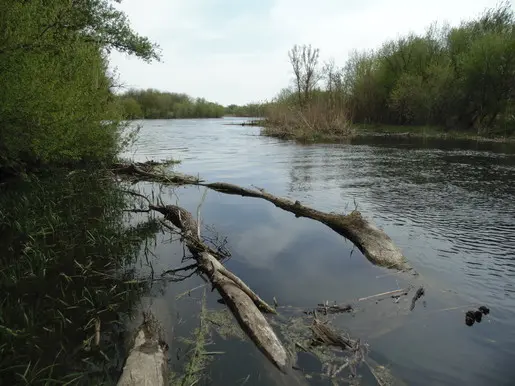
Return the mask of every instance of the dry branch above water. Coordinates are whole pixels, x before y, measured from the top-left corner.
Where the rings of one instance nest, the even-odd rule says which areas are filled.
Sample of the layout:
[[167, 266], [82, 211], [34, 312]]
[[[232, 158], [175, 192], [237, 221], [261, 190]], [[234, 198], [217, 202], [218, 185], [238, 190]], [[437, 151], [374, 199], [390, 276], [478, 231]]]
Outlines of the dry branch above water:
[[196, 177], [177, 173], [168, 172], [161, 168], [156, 168], [162, 164], [150, 163], [143, 163], [121, 164], [115, 165], [115, 172], [129, 177], [138, 181], [145, 180], [163, 183], [182, 184], [189, 184], [203, 186], [222, 193], [263, 199], [286, 211], [293, 213], [297, 217], [305, 217], [321, 222], [348, 239], [356, 245], [369, 261], [380, 266], [406, 271], [413, 271], [401, 251], [387, 234], [362, 216], [360, 212], [356, 210], [347, 215], [323, 212], [303, 205], [299, 202], [275, 196], [261, 189], [251, 189], [228, 183], [220, 182], [207, 183]]

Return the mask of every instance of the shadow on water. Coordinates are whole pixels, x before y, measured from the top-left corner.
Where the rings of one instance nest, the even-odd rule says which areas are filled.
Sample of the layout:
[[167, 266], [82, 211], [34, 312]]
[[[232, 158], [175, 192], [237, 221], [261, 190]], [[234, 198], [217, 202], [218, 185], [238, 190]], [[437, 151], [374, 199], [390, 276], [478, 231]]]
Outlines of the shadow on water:
[[50, 175], [12, 182], [0, 194], [0, 289], [2, 296], [0, 307], [0, 377], [2, 385], [76, 384], [91, 385], [111, 384], [117, 380], [125, 355], [124, 341], [125, 321], [141, 296], [149, 291], [146, 282], [138, 282], [134, 262], [140, 254], [143, 242], [154, 235], [158, 228], [156, 221], [146, 221], [134, 226], [123, 226], [124, 209], [127, 205], [127, 201], [110, 179], [95, 172], [82, 170], [70, 173], [55, 171]]

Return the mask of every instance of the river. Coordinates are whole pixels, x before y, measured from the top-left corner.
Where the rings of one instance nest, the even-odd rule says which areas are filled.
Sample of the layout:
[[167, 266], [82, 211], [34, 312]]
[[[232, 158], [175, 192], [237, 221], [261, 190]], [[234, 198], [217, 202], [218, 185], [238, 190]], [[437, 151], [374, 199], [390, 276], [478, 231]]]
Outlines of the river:
[[[355, 140], [351, 143], [302, 145], [260, 136], [258, 127], [227, 125], [245, 121], [238, 118], [198, 120], [143, 120], [139, 140], [127, 155], [139, 161], [173, 158], [180, 160], [177, 171], [198, 175], [209, 181], [225, 181], [248, 187], [254, 185], [280, 196], [285, 196], [324, 211], [350, 212], [355, 207], [389, 234], [418, 272], [426, 293], [422, 302], [411, 312], [405, 312], [409, 299], [368, 304], [354, 315], [340, 315], [333, 323], [370, 344], [371, 357], [391, 370], [395, 377], [410, 385], [512, 385], [515, 374], [515, 201], [515, 148], [501, 144], [427, 140], [372, 138]], [[326, 300], [340, 302], [400, 288], [404, 285], [403, 278], [370, 264], [349, 242], [323, 225], [309, 219], [299, 219], [259, 199], [235, 197], [209, 191], [202, 206], [203, 225], [212, 225], [220, 236], [226, 237], [232, 257], [226, 265], [266, 299], [277, 298], [279, 304], [309, 309]], [[226, 354], [216, 359], [209, 368], [210, 384], [272, 384], [265, 378], [262, 355], [246, 343], [226, 342]], [[149, 301], [158, 304], [160, 317], [166, 321], [171, 336], [177, 336], [198, 306], [175, 299], [178, 294], [203, 282], [197, 278], [160, 288]], [[161, 237], [154, 250], [156, 257], [152, 267], [157, 272], [179, 266], [183, 250]], [[185, 187], [161, 192], [163, 198], [195, 212], [205, 190]], [[487, 305], [492, 312], [471, 327], [465, 326], [465, 311]], [[316, 366], [308, 357], [306, 366]], [[208, 293], [211, 300], [216, 299], [215, 293]]]
[[[195, 214], [201, 201], [202, 236], [227, 248], [233, 256], [224, 264], [267, 301], [277, 300], [279, 315], [268, 319], [288, 349], [309, 344], [311, 316], [304, 314], [323, 302], [354, 303], [354, 312], [328, 316], [331, 325], [368, 345], [367, 363], [383, 375], [382, 385], [513, 385], [515, 355], [515, 148], [508, 144], [384, 138], [359, 138], [345, 143], [305, 145], [259, 136], [259, 128], [239, 125], [245, 119], [226, 119], [140, 121], [141, 133], [133, 148], [123, 156], [141, 161], [175, 158], [182, 162], [173, 168], [212, 181], [225, 181], [248, 187], [254, 185], [320, 210], [347, 213], [356, 208], [390, 235], [420, 275], [405, 275], [372, 265], [351, 243], [320, 223], [292, 215], [263, 200], [226, 195], [194, 186], [168, 187], [142, 181], [131, 188], [180, 206]], [[183, 243], [160, 229], [159, 215], [126, 210], [132, 198], [107, 174], [85, 165], [85, 169], [55, 169], [0, 184], [0, 287], [4, 295], [0, 304], [0, 385], [45, 384], [114, 385], [121, 372], [131, 332], [140, 320], [141, 310], [151, 309], [163, 324], [170, 349], [169, 362], [175, 385], [324, 385], [349, 383], [347, 368], [330, 380], [322, 374], [341, 368], [343, 356], [299, 353], [294, 376], [282, 376], [241, 332], [216, 292], [211, 292], [198, 275], [162, 280], [162, 272], [185, 265]], [[415, 286], [407, 297], [362, 301], [356, 299], [410, 286]], [[492, 311], [474, 326], [465, 325], [465, 313], [485, 304]], [[360, 385], [379, 385], [367, 365], [358, 368]], [[421, 285], [426, 293], [410, 311], [411, 296]], [[181, 379], [188, 365], [187, 379]]]

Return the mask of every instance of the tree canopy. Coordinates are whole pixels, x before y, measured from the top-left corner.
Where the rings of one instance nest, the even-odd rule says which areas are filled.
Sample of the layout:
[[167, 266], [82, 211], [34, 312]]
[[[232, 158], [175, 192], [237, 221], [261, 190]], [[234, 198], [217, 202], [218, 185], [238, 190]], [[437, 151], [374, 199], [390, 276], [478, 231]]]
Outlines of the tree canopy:
[[0, 86], [2, 90], [0, 96], [0, 169], [4, 170], [48, 163], [67, 163], [85, 160], [107, 160], [119, 151], [123, 112], [114, 96], [115, 78], [108, 70], [107, 54], [113, 49], [134, 55], [146, 61], [159, 60], [159, 47], [132, 30], [125, 14], [115, 7], [116, 0], [35, 0], [27, 1], [5, 0], [0, 3]]
[[190, 118], [219, 118], [223, 116], [225, 111], [224, 107], [216, 103], [207, 101], [203, 98], [193, 98], [183, 93], [162, 92], [154, 89], [140, 90], [131, 89], [124, 93], [119, 97], [127, 117], [131, 119], [137, 119], [142, 118], [151, 119]]
[[[313, 106], [305, 106], [308, 100], [316, 104], [334, 104], [338, 99], [339, 111], [344, 111], [347, 117], [354, 122], [389, 124], [432, 125], [482, 134], [515, 133], [515, 14], [509, 2], [505, 2], [494, 8], [485, 10], [483, 14], [473, 20], [465, 21], [456, 27], [432, 25], [425, 34], [419, 35], [412, 34], [386, 42], [376, 50], [353, 53], [341, 69], [330, 62], [321, 67], [318, 58], [318, 51], [310, 46], [295, 46], [289, 53], [294, 79], [292, 88], [287, 92], [282, 91], [276, 99], [277, 104], [297, 105], [304, 110], [308, 110]], [[327, 108], [318, 110], [326, 114]]]

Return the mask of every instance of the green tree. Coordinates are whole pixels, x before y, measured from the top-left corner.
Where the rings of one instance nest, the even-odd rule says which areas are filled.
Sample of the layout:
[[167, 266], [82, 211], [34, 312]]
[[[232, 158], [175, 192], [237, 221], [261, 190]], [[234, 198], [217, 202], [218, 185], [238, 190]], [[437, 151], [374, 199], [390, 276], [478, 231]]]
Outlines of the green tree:
[[50, 163], [68, 163], [80, 161], [104, 161], [110, 159], [119, 152], [122, 114], [113, 92], [114, 81], [108, 74], [107, 52], [114, 49], [135, 55], [147, 61], [159, 59], [158, 48], [145, 38], [138, 35], [130, 28], [126, 16], [115, 8], [109, 0], [84, 0], [68, 1], [46, 0], [21, 1], [7, 0], [0, 5], [0, 85], [2, 91], [0, 98], [0, 169], [4, 170]]

